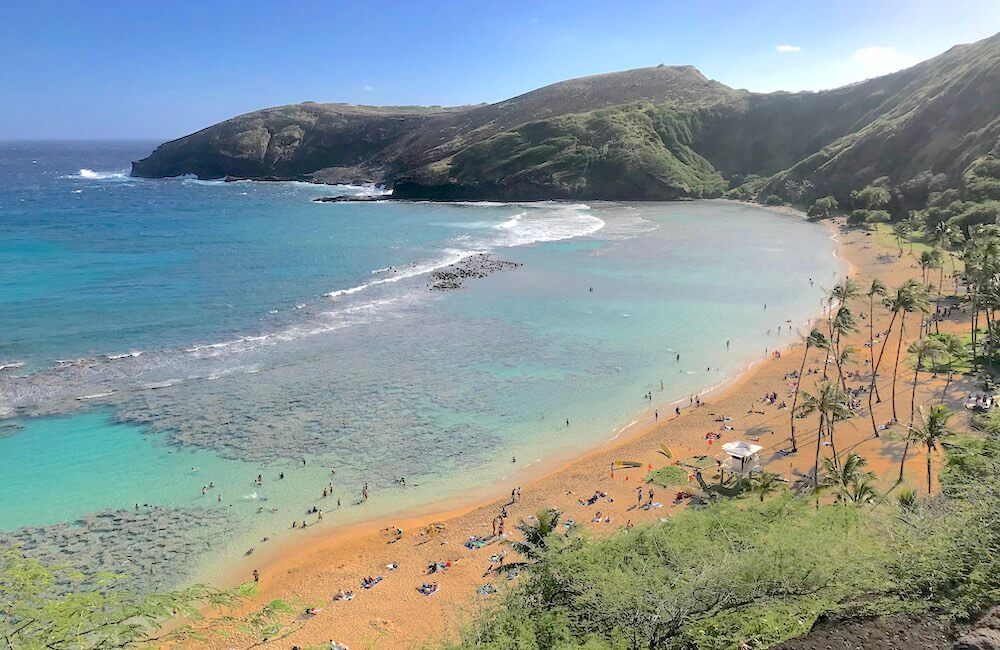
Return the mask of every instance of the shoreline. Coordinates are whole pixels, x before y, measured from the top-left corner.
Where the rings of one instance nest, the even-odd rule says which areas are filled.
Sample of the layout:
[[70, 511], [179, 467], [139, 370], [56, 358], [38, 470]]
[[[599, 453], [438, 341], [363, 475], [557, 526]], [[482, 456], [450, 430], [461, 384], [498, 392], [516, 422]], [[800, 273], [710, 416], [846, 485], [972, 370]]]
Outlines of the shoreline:
[[[741, 370], [698, 394], [703, 400], [703, 408], [684, 408], [681, 416], [670, 415], [657, 422], [651, 415], [654, 409], [670, 408], [688, 401], [684, 398], [667, 403], [658, 403], [638, 412], [611, 437], [583, 448], [562, 451], [548, 458], [544, 464], [521, 472], [514, 478], [482, 487], [460, 498], [452, 498], [346, 526], [336, 531], [324, 530], [306, 539], [289, 540], [261, 555], [256, 564], [265, 585], [261, 595], [273, 596], [274, 592], [303, 594], [301, 589], [288, 587], [318, 566], [337, 566], [338, 570], [353, 569], [355, 575], [375, 574], [361, 568], [367, 558], [385, 554], [376, 552], [388, 544], [383, 533], [387, 528], [400, 528], [407, 532], [442, 523], [446, 528], [473, 529], [489, 508], [498, 509], [502, 502], [510, 502], [503, 497], [512, 486], [525, 486], [525, 493], [532, 493], [541, 485], [558, 481], [563, 475], [579, 473], [582, 468], [609, 454], [622, 452], [636, 443], [648, 442], [676, 421], [709, 411], [715, 403], [744, 396], [765, 368], [774, 351], [783, 353], [796, 347], [796, 341], [789, 341], [762, 356], [749, 359]], [[832, 253], [844, 267], [837, 270], [837, 279], [857, 273], [857, 266], [849, 255], [842, 254], [846, 244], [837, 237], [838, 224], [823, 221], [834, 243]], [[786, 207], [757, 206], [785, 217], [806, 218], [802, 212]], [[799, 325], [809, 328], [825, 317], [822, 309]], [[238, 584], [247, 574], [245, 564], [242, 572], [233, 568], [231, 584]], [[349, 643], [361, 641], [359, 636], [339, 634], [334, 637]], [[474, 602], [475, 594], [450, 606], [452, 610]], [[442, 624], [434, 627], [439, 634], [451, 626]], [[319, 638], [311, 635], [303, 639], [314, 642]], [[629, 470], [621, 470], [628, 481]], [[412, 641], [412, 635], [408, 633], [403, 637]], [[645, 474], [644, 468], [632, 473]], [[337, 590], [330, 584], [329, 593]], [[336, 607], [342, 604], [334, 603], [327, 606]]]
[[[483, 507], [499, 499], [511, 488], [528, 486], [551, 477], [596, 454], [605, 452], [651, 434], [662, 424], [671, 420], [674, 407], [681, 406], [683, 414], [688, 411], [687, 398], [682, 397], [670, 401], [656, 402], [624, 418], [611, 437], [578, 445], [553, 449], [546, 457], [529, 462], [505, 477], [473, 489], [461, 497], [449, 497], [341, 525], [338, 529], [318, 528], [295, 539], [283, 539], [266, 548], [256, 548], [253, 561], [243, 558], [230, 562], [231, 566], [213, 576], [225, 586], [238, 586], [255, 567], [262, 575], [285, 563], [282, 556], [291, 551], [298, 552], [313, 550], [392, 527], [412, 528], [458, 517]], [[738, 389], [776, 351], [783, 354], [799, 344], [793, 340], [769, 349], [765, 354], [748, 358], [739, 369], [695, 394], [704, 402], [709, 399], [722, 399]], [[780, 216], [808, 221], [805, 212], [789, 206], [772, 206], [720, 198], [703, 200], [758, 208]], [[847, 258], [838, 254], [842, 244], [837, 238], [835, 225], [828, 221], [816, 222], [828, 230], [833, 244], [831, 255], [847, 268], [837, 269], [836, 280], [855, 274], [855, 265]], [[824, 312], [814, 312], [795, 326], [806, 331], [825, 318]], [[668, 416], [658, 423], [652, 415], [657, 410], [664, 410]]]

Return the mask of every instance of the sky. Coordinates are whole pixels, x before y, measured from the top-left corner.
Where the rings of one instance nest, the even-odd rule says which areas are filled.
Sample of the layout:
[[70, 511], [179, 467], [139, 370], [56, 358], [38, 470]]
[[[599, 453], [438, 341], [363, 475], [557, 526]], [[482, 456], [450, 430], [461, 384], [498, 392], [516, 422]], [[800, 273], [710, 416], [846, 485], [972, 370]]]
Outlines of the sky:
[[172, 139], [252, 109], [311, 100], [386, 105], [454, 105], [497, 101], [567, 78], [664, 63], [694, 65], [707, 76], [734, 87], [763, 92], [825, 89], [891, 72], [940, 53], [955, 44], [975, 41], [1000, 31], [1000, 0], [898, 0], [626, 1], [555, 0], [478, 2], [449, 0], [240, 2], [204, 0], [67, 2], [38, 0], [6, 3], [0, 21], [0, 139]]

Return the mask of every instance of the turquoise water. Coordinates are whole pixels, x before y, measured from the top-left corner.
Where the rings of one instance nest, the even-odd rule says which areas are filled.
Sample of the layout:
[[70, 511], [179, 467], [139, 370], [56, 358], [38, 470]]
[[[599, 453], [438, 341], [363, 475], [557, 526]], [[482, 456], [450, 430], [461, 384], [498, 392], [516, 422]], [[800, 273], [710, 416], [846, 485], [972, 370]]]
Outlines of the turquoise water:
[[[149, 150], [146, 143], [0, 144], [0, 364], [16, 364], [0, 374], [0, 530], [59, 525], [101, 510], [165, 506], [196, 522], [206, 513], [225, 513], [233, 525], [198, 560], [171, 567], [178, 577], [214, 572], [266, 536], [276, 541], [299, 533], [289, 527], [315, 505], [325, 511], [323, 526], [332, 527], [463, 495], [474, 487], [518, 480], [518, 473], [568, 451], [598, 444], [670, 402], [718, 384], [790, 338], [819, 307], [823, 289], [840, 269], [826, 229], [754, 208], [720, 202], [656, 204], [317, 204], [310, 199], [337, 191], [298, 184], [130, 180], [119, 171]], [[429, 272], [475, 252], [487, 252], [523, 266], [466, 282], [461, 291], [428, 291]], [[372, 498], [358, 506], [366, 481]], [[334, 496], [321, 497], [330, 481]]]

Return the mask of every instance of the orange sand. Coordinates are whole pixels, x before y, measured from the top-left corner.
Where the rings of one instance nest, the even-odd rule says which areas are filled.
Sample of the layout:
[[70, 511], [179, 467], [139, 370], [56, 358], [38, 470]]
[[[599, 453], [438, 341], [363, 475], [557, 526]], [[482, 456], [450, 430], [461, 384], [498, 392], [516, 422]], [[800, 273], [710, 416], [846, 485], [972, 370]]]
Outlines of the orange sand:
[[[642, 483], [648, 467], [658, 468], [699, 455], [718, 456], [722, 442], [748, 438], [748, 430], [773, 432], [759, 434], [768, 470], [795, 478], [811, 472], [815, 451], [817, 417], [798, 420], [799, 453], [787, 456], [775, 453], [788, 447], [790, 412], [762, 402], [762, 397], [774, 390], [790, 407], [795, 380], [783, 378], [800, 367], [803, 347], [797, 344], [777, 358], [755, 364], [731, 384], [706, 397], [701, 408], [684, 408], [680, 417], [668, 412], [656, 422], [641, 422], [602, 447], [524, 484], [522, 500], [510, 504], [509, 484], [470, 502], [442, 504], [417, 517], [376, 522], [303, 540], [300, 544], [275, 549], [281, 556], [260, 567], [260, 595], [248, 609], [279, 597], [323, 609], [314, 617], [293, 622], [291, 635], [267, 644], [279, 647], [326, 645], [332, 638], [353, 648], [380, 647], [411, 647], [453, 636], [460, 625], [495, 597], [478, 595], [476, 589], [488, 582], [501, 587], [506, 578], [487, 573], [491, 555], [510, 550], [499, 540], [479, 550], [468, 550], [463, 544], [471, 536], [491, 537], [493, 520], [505, 504], [509, 515], [505, 528], [509, 539], [517, 521], [544, 508], [554, 507], [600, 536], [629, 523], [639, 524], [670, 515], [676, 488], [662, 488]], [[830, 225], [840, 243], [839, 253], [851, 264], [851, 274], [865, 290], [875, 276], [892, 288], [907, 278], [921, 276], [912, 256], [881, 247], [863, 231], [844, 230], [841, 221]], [[853, 450], [865, 457], [888, 489], [896, 479], [902, 447], [900, 426], [892, 440], [873, 438], [868, 413], [836, 426], [837, 451]], [[876, 407], [876, 421], [883, 424], [892, 416], [889, 393], [895, 349], [895, 334], [880, 367], [880, 389], [884, 402]], [[868, 320], [861, 319], [858, 333], [845, 342], [856, 346], [855, 358], [844, 371], [868, 373]], [[912, 368], [903, 360], [897, 382], [897, 406], [900, 422], [909, 422]], [[926, 490], [924, 450], [910, 450], [906, 471], [907, 484]], [[635, 510], [637, 486], [654, 489], [661, 509]], [[803, 379], [802, 391], [810, 391], [821, 374], [823, 351], [811, 351], [806, 367], [821, 370]], [[918, 389], [918, 405], [940, 398], [941, 381], [922, 381]], [[704, 439], [705, 433], [721, 429], [716, 416], [729, 416], [736, 431], [724, 431], [722, 440], [710, 446]], [[600, 500], [593, 506], [581, 506], [577, 499], [586, 499], [597, 490], [605, 491], [615, 502]], [[954, 402], [971, 391], [959, 376], [948, 393]], [[609, 471], [615, 460], [641, 461], [642, 469]], [[876, 336], [888, 326], [889, 316], [876, 302]], [[211, 647], [230, 647], [237, 641], [261, 641], [238, 636], [211, 641]], [[361, 578], [383, 574], [384, 580], [371, 590], [360, 589]], [[439, 591], [424, 597], [415, 589], [423, 582], [438, 582]], [[452, 562], [445, 573], [425, 575], [431, 562]], [[869, 300], [865, 296], [851, 305], [855, 314], [867, 316]], [[330, 602], [340, 589], [353, 591], [356, 597], [348, 602]], [[613, 518], [610, 523], [591, 523], [596, 511]], [[908, 337], [916, 333], [918, 318], [911, 316], [907, 325]], [[386, 527], [398, 527], [405, 532], [398, 542]], [[675, 458], [668, 459], [658, 451], [666, 444]], [[441, 530], [428, 535], [430, 523], [441, 523]], [[864, 384], [866, 380], [848, 380], [849, 388]], [[957, 322], [942, 324], [942, 329], [961, 327]], [[393, 562], [400, 566], [393, 572], [385, 567]]]

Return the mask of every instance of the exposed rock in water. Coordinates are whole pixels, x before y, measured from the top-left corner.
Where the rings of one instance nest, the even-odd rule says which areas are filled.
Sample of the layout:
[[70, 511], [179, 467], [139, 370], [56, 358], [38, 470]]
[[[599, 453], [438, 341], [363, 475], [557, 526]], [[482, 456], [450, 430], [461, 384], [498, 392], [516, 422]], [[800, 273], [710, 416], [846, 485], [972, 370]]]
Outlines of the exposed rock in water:
[[464, 259], [457, 263], [431, 273], [432, 281], [428, 288], [433, 291], [448, 291], [462, 288], [464, 280], [471, 278], [484, 278], [496, 272], [521, 267], [521, 263], [498, 259], [488, 254], [477, 254]]
[[[145, 592], [173, 588], [182, 584], [195, 556], [209, 549], [212, 544], [235, 526], [228, 512], [203, 508], [140, 507], [139, 510], [105, 510], [86, 515], [73, 523], [21, 528], [9, 533], [0, 531], [0, 546], [20, 545], [25, 555], [48, 565], [67, 565], [89, 576], [99, 572], [110, 572], [126, 576], [115, 584], [132, 591]], [[69, 589], [71, 584], [56, 585], [57, 589]]]
[[391, 195], [335, 195], [337, 196], [315, 198], [312, 202], [325, 203], [356, 202], [378, 202], [392, 199]]

